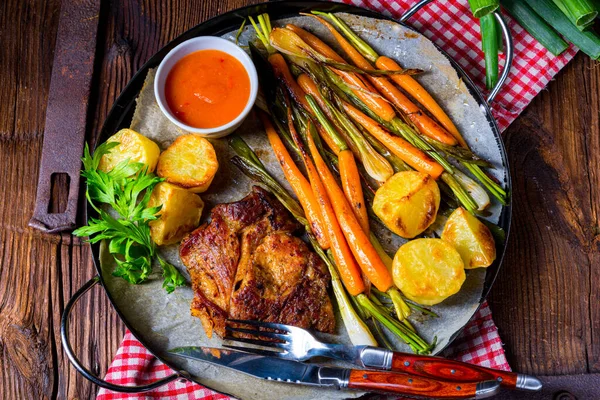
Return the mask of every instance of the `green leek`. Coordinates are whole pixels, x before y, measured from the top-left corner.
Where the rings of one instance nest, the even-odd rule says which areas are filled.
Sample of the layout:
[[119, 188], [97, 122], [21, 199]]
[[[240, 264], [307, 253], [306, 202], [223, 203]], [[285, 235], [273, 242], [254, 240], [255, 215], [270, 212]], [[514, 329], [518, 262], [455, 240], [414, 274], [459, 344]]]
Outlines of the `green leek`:
[[571, 42], [587, 55], [594, 59], [600, 58], [600, 36], [594, 32], [590, 31], [582, 32], [565, 16], [552, 0], [525, 0], [532, 9], [538, 14], [550, 25], [560, 33], [567, 40]]
[[528, 32], [544, 47], [553, 54], [557, 56], [564, 52], [569, 47], [568, 43], [561, 38], [542, 18], [533, 11], [529, 5], [522, 0], [500, 0], [503, 6], [517, 21], [524, 29]]

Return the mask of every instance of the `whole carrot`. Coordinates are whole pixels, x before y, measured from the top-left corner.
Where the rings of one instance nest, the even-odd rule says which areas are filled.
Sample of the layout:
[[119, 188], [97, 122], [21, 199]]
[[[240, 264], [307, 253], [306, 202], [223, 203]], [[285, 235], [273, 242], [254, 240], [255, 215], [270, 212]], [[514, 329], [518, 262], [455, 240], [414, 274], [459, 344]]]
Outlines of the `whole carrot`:
[[259, 116], [267, 133], [267, 137], [286, 178], [292, 188], [303, 208], [312, 231], [316, 238], [322, 248], [327, 249], [330, 247], [330, 243], [321, 214], [318, 203], [314, 195], [310, 184], [297, 167], [279, 136], [268, 118], [264, 113], [260, 112]]
[[[324, 223], [331, 245], [330, 249], [338, 266], [340, 276], [350, 294], [357, 295], [361, 293], [366, 289], [362, 278], [361, 271], [354, 258], [335, 215], [333, 208], [322, 181], [295, 128], [291, 116], [291, 110], [288, 108], [288, 123], [290, 132], [294, 141], [300, 150], [309, 178], [312, 192], [317, 200]], [[312, 124], [309, 120], [308, 125]]]
[[366, 129], [371, 134], [393, 153], [400, 158], [417, 171], [427, 173], [436, 179], [441, 175], [444, 170], [442, 166], [435, 161], [428, 155], [415, 147], [405, 140], [397, 136], [390, 134], [386, 131], [375, 121], [348, 103], [344, 102], [343, 107], [347, 114]]
[[391, 288], [393, 284], [392, 277], [365, 233], [353, 212], [342, 190], [338, 185], [333, 175], [320, 154], [313, 138], [312, 134], [308, 134], [308, 145], [320, 177], [322, 180], [334, 210], [337, 219], [352, 252], [362, 271], [372, 283], [375, 287], [384, 292]]

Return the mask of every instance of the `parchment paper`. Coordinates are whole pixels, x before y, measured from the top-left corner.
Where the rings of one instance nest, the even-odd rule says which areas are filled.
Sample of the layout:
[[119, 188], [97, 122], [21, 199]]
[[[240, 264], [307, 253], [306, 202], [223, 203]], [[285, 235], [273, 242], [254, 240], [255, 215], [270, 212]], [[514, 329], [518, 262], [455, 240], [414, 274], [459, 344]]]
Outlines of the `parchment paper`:
[[[159, 272], [147, 284], [131, 285], [111, 275], [114, 266], [109, 256], [104, 251], [101, 258], [106, 286], [120, 311], [141, 337], [157, 355], [167, 358], [176, 368], [188, 370], [197, 381], [214, 389], [245, 399], [304, 399], [308, 398], [331, 399], [358, 397], [360, 392], [328, 390], [264, 381], [224, 368], [217, 367], [204, 363], [168, 356], [167, 350], [176, 346], [196, 345], [221, 346], [221, 339], [207, 340], [199, 319], [191, 317], [189, 310], [193, 294], [189, 286], [178, 289], [168, 296], [161, 287]], [[426, 72], [417, 78], [433, 94], [448, 113], [473, 149], [496, 167], [494, 175], [504, 183], [506, 172], [502, 164], [500, 149], [484, 113], [448, 61], [426, 38], [396, 23], [346, 14], [339, 14], [344, 20], [381, 54], [396, 59], [405, 67], [422, 69]], [[433, 308], [441, 317], [436, 319], [422, 318], [415, 322], [415, 327], [428, 341], [437, 335], [438, 343], [435, 352], [440, 351], [460, 328], [465, 325], [478, 307], [485, 275], [485, 269], [467, 270], [467, 278], [460, 292]], [[206, 205], [203, 219], [207, 219], [210, 209], [217, 203], [239, 200], [250, 191], [251, 182], [228, 161], [235, 154], [228, 148], [226, 138], [213, 141], [219, 160], [219, 170], [209, 191], [201, 195]], [[137, 108], [130, 127], [154, 140], [164, 149], [179, 135], [185, 133], [169, 121], [161, 112], [154, 97], [153, 86], [154, 71], [151, 70], [137, 102]], [[289, 188], [269, 146], [262, 128], [252, 112], [237, 132], [256, 152], [272, 175]], [[274, 26], [292, 22], [310, 30], [326, 40], [335, 48], [325, 31], [318, 23], [307, 17], [296, 17], [278, 21]], [[179, 259], [177, 245], [160, 249], [163, 255], [189, 277]], [[380, 238], [392, 257], [402, 242], [400, 238], [390, 234]], [[338, 314], [337, 333], [323, 339], [340, 343], [349, 342]], [[242, 46], [254, 38], [254, 30], [247, 26], [240, 39]], [[501, 210], [499, 203], [491, 207], [491, 221], [496, 222]], [[389, 338], [401, 352], [410, 350], [389, 334]], [[223, 36], [233, 42], [235, 31]]]

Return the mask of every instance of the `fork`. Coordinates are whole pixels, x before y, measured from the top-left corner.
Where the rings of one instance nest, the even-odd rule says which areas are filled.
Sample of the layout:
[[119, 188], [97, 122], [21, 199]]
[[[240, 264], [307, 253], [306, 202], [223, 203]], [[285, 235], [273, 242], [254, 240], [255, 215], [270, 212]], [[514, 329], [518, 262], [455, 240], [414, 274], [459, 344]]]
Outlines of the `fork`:
[[[262, 355], [298, 361], [305, 361], [318, 356], [346, 361], [368, 369], [387, 370], [406, 373], [413, 375], [456, 382], [477, 382], [491, 380], [497, 380], [504, 388], [537, 391], [541, 389], [542, 385], [538, 379], [532, 376], [512, 372], [496, 370], [433, 356], [427, 356], [396, 352], [381, 348], [363, 345], [358, 346], [324, 343], [318, 340], [310, 333], [304, 329], [284, 324], [246, 320], [228, 319], [226, 327], [227, 334], [224, 339], [269, 348], [269, 350], [244, 346], [224, 345], [224, 347]], [[233, 336], [233, 332], [251, 336], [253, 338], [242, 338]], [[231, 324], [246, 325], [252, 328], [241, 328]]]

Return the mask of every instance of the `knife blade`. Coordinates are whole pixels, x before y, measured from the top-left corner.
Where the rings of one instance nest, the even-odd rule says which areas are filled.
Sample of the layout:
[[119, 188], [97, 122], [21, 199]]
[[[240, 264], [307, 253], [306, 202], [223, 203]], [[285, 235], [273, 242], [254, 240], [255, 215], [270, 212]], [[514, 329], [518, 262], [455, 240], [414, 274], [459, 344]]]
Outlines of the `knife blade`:
[[462, 399], [473, 398], [480, 399], [493, 396], [499, 391], [500, 385], [495, 381], [456, 383], [442, 381], [400, 373], [351, 369], [334, 367], [328, 367], [277, 358], [258, 355], [233, 350], [205, 347], [179, 347], [168, 351], [172, 354], [181, 357], [203, 361], [216, 365], [233, 369], [252, 376], [267, 380], [306, 385], [380, 392], [440, 399], [451, 398]]

